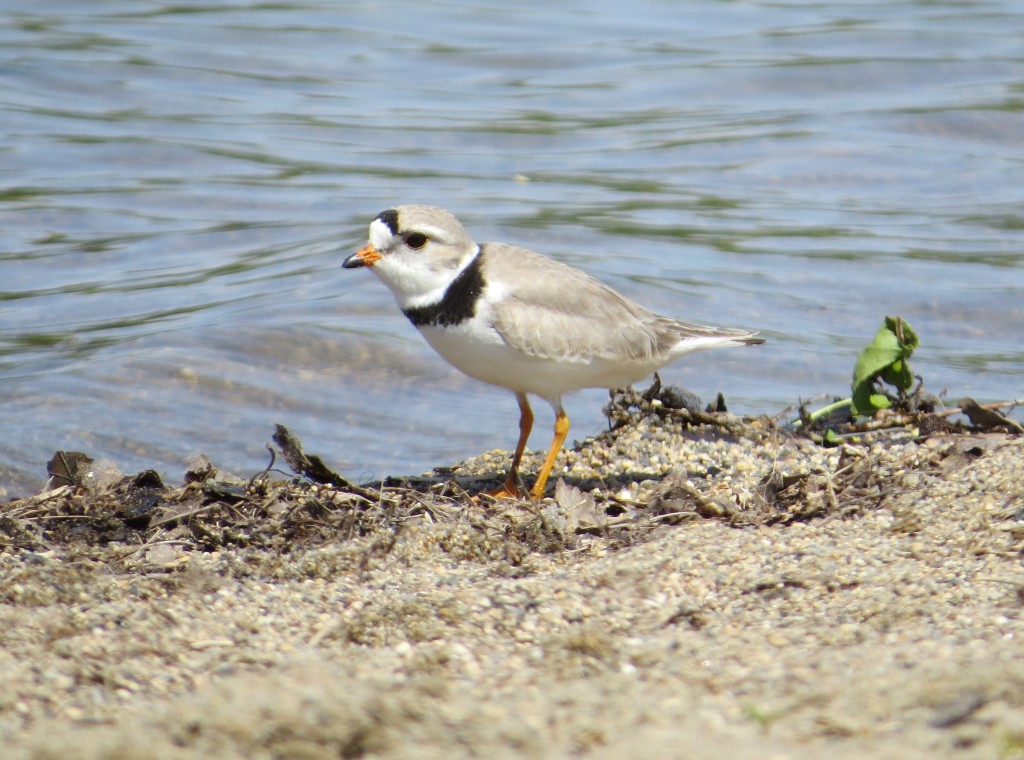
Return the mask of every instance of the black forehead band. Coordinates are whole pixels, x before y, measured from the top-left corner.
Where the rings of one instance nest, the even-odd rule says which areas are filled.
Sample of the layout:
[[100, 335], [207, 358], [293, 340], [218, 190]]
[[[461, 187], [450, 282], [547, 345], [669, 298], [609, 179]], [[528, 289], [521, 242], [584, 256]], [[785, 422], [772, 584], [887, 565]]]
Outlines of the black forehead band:
[[381, 221], [386, 225], [393, 235], [398, 234], [398, 212], [394, 209], [388, 209], [378, 214], [374, 219]]

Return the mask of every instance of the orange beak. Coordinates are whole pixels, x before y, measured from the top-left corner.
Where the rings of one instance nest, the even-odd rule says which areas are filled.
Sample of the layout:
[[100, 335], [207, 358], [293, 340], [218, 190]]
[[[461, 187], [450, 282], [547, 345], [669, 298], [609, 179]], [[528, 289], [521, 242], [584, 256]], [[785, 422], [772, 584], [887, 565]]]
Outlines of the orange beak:
[[368, 244], [349, 257], [343, 262], [343, 268], [371, 267], [382, 258], [382, 254], [375, 249], [371, 244]]

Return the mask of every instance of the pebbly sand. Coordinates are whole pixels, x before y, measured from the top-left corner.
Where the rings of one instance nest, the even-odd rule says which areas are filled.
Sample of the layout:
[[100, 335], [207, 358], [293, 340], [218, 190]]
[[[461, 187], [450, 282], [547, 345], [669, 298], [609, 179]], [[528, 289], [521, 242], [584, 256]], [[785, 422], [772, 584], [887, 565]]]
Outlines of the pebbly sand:
[[151, 477], [84, 490], [72, 487], [0, 506], [0, 740], [4, 758], [618, 758], [1011, 758], [1024, 756], [1024, 437], [1000, 433], [885, 431], [830, 449], [776, 430], [768, 423], [693, 426], [647, 410], [612, 433], [580, 442], [561, 459], [567, 484], [542, 503], [472, 503], [446, 480], [472, 485], [481, 472], [499, 477], [507, 455], [496, 452], [445, 470], [441, 477], [383, 489], [315, 486], [272, 472], [248, 485], [209, 471], [184, 488], [167, 488]]

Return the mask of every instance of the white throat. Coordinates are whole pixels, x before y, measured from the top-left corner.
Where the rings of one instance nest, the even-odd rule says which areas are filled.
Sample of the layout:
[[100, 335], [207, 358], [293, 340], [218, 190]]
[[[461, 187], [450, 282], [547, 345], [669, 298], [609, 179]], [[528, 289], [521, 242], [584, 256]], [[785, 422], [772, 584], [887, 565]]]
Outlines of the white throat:
[[458, 267], [454, 269], [432, 265], [428, 253], [412, 252], [385, 256], [373, 265], [373, 271], [392, 292], [399, 306], [402, 310], [435, 304], [441, 300], [449, 286], [479, 253], [479, 246], [475, 245], [458, 261]]

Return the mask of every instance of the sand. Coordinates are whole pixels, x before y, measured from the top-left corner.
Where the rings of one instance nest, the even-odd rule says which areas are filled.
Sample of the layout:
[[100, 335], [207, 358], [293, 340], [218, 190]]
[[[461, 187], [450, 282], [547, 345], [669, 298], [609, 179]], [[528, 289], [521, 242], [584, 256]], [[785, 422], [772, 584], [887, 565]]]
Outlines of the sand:
[[[455, 757], [1006, 758], [1024, 756], [1024, 438], [1006, 434], [868, 435], [830, 450], [762, 424], [744, 430], [686, 426], [647, 415], [609, 435], [577, 443], [564, 457], [558, 497], [534, 504], [472, 502], [444, 483], [361, 493], [287, 480], [271, 472], [251, 486], [216, 473], [185, 488], [166, 488], [150, 478], [0, 505], [0, 742], [3, 758], [451, 758]], [[495, 453], [447, 470], [464, 486], [481, 471], [500, 475], [502, 456]]]

